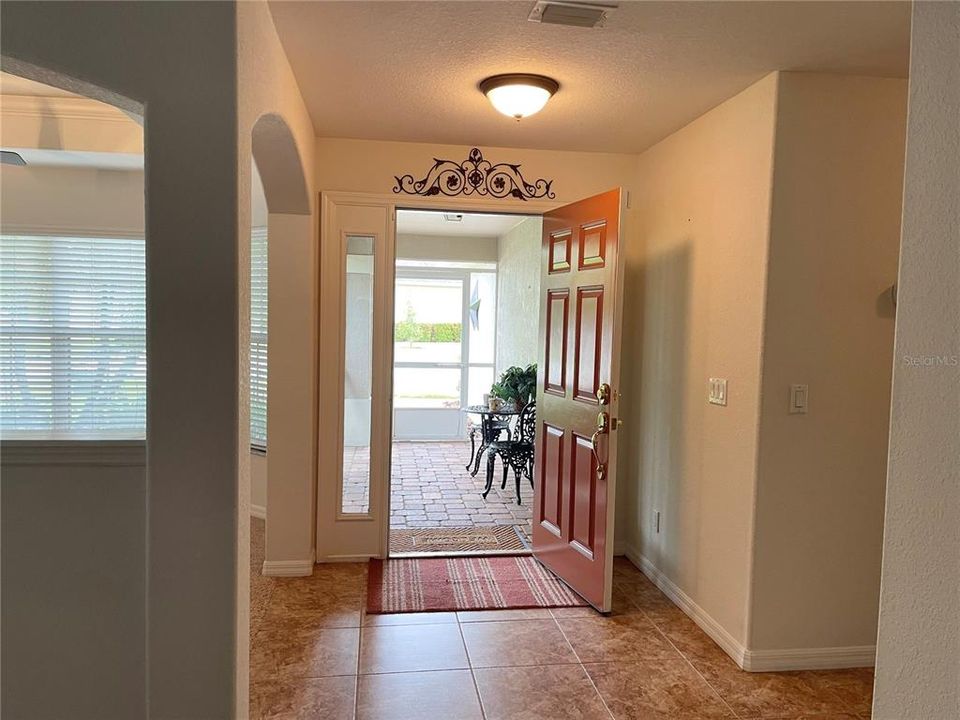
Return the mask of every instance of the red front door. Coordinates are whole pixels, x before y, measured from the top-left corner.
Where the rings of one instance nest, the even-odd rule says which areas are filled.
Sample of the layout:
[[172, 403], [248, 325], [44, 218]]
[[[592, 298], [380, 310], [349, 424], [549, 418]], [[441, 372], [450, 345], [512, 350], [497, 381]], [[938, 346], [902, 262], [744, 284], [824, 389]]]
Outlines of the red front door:
[[537, 446], [535, 495], [533, 513], [533, 546], [535, 556], [600, 611], [611, 609], [615, 481], [616, 415], [619, 381], [619, 344], [623, 266], [619, 250], [621, 193], [618, 189], [559, 208], [544, 215], [541, 266], [537, 416]]

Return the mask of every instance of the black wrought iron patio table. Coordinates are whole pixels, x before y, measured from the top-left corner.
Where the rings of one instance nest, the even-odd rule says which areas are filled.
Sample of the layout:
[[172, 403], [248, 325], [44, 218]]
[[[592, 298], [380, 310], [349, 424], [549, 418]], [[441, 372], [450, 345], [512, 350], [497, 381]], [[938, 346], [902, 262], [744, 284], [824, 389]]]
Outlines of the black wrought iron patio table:
[[481, 459], [490, 443], [496, 441], [503, 432], [510, 434], [510, 427], [511, 417], [519, 415], [520, 411], [510, 407], [506, 407], [494, 410], [484, 405], [472, 405], [463, 409], [466, 414], [480, 415], [480, 446], [476, 446], [476, 434], [478, 429], [476, 425], [470, 430], [471, 451], [470, 458], [465, 467], [474, 477], [478, 472]]

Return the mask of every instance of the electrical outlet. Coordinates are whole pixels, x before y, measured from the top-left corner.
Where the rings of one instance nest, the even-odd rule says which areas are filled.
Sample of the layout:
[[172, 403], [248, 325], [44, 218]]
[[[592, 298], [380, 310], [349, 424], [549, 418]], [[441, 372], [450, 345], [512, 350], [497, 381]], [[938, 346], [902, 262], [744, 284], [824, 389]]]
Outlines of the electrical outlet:
[[727, 379], [723, 378], [709, 378], [708, 385], [708, 403], [723, 406], [727, 406]]

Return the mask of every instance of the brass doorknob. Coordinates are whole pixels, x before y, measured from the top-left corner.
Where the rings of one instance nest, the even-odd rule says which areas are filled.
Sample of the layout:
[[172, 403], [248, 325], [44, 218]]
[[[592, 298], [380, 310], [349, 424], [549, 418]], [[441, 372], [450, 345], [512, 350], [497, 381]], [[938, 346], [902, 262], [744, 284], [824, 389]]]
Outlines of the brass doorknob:
[[602, 383], [596, 391], [596, 396], [601, 406], [609, 404], [611, 396], [611, 389], [609, 383]]

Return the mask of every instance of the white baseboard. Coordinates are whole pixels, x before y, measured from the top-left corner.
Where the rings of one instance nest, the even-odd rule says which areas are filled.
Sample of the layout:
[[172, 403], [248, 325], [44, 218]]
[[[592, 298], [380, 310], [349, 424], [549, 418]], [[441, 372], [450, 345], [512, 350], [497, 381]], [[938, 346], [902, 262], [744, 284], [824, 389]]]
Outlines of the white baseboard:
[[745, 669], [744, 664], [746, 649], [715, 620], [651, 562], [629, 545], [625, 549], [625, 555], [675, 604], [687, 615], [736, 662], [738, 666]]
[[876, 645], [861, 646], [776, 650], [748, 650], [745, 655], [743, 669], [752, 672], [768, 672], [775, 671], [836, 669], [860, 667], [871, 667], [875, 665]]
[[313, 555], [309, 559], [299, 560], [271, 561], [267, 560], [263, 562], [262, 571], [263, 576], [282, 577], [303, 577], [312, 575], [315, 562]]
[[367, 562], [377, 556], [366, 554], [357, 554], [355, 555], [335, 555], [322, 557], [318, 557], [316, 562], [320, 564], [337, 563], [342, 563]]
[[255, 518], [266, 519], [266, 507], [261, 505], [250, 504], [250, 515]]
[[820, 669], [833, 669], [874, 666], [876, 646], [831, 647], [823, 648], [797, 648], [777, 650], [749, 650], [740, 643], [713, 618], [649, 560], [628, 544], [623, 553], [673, 602], [686, 614], [745, 671], [756, 672]]

